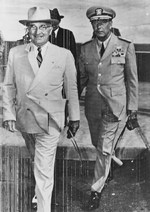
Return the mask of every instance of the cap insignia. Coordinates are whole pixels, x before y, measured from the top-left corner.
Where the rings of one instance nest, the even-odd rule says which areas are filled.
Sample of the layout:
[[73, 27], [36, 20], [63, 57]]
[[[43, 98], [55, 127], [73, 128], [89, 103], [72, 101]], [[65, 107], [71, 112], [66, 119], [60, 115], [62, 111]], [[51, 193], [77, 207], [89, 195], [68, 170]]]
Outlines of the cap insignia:
[[103, 11], [103, 9], [101, 8], [99, 8], [95, 10], [95, 14], [98, 15], [102, 15]]

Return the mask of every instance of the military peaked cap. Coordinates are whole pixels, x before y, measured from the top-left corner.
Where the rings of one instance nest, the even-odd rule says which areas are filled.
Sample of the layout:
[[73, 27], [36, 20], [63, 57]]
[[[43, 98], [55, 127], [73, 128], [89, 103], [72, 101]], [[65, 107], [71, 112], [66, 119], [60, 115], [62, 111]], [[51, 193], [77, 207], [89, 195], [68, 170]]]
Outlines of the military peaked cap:
[[114, 18], [116, 16], [116, 12], [112, 9], [107, 7], [96, 6], [92, 6], [94, 7], [91, 7], [87, 10], [86, 15], [90, 20], [90, 21], [100, 19], [110, 19], [110, 20]]

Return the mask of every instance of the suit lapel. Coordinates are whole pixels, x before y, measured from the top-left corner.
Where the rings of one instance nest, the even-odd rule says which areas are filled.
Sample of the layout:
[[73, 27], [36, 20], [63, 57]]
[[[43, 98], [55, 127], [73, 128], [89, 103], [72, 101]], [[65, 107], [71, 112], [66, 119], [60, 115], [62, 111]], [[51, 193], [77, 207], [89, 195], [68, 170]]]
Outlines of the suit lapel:
[[96, 39], [93, 39], [92, 43], [90, 44], [92, 45], [89, 51], [91, 51], [89, 53], [91, 54], [88, 54], [93, 56], [92, 59], [93, 61], [93, 59], [97, 61], [101, 60], [100, 59], [100, 58], [97, 48], [97, 43]]
[[[55, 54], [55, 46], [52, 44], [48, 43], [48, 46], [44, 57], [43, 60], [43, 61], [41, 65], [39, 69], [38, 67], [38, 71], [37, 74], [36, 74], [32, 84], [29, 89], [29, 91], [30, 91], [36, 87], [34, 86], [37, 86], [43, 79], [44, 78], [45, 78], [47, 74], [50, 70], [51, 68], [54, 64], [54, 59], [53, 55]], [[36, 62], [37, 64], [37, 61]]]
[[38, 69], [38, 64], [36, 59], [34, 50], [32, 44], [28, 44], [26, 48], [26, 51], [28, 51], [28, 56], [29, 62], [35, 75], [36, 75], [36, 72], [37, 74], [39, 67]]
[[[57, 33], [57, 44], [58, 46], [62, 46], [62, 41], [61, 40], [63, 40], [64, 43], [66, 42], [63, 39], [65, 39], [65, 36], [63, 35], [63, 29], [59, 27], [59, 29], [58, 29], [58, 33]], [[63, 38], [63, 39], [62, 39]]]
[[113, 50], [114, 52], [114, 48], [116, 45], [117, 41], [117, 37], [116, 36], [112, 34], [109, 42], [102, 57], [101, 60], [102, 62], [107, 56], [108, 58], [108, 55], [112, 54]]

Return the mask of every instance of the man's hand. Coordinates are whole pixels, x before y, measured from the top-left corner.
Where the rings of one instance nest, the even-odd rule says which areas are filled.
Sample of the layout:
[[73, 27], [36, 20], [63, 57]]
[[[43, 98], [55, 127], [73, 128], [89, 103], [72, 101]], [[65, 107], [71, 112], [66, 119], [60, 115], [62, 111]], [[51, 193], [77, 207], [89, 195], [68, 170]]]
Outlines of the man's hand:
[[129, 110], [127, 111], [128, 119], [126, 125], [128, 130], [132, 130], [138, 127], [139, 126], [137, 118], [137, 111], [133, 110], [135, 111]]
[[79, 128], [80, 123], [79, 119], [78, 121], [69, 121], [68, 128], [69, 126], [67, 133], [67, 138], [72, 138], [70, 137], [75, 136], [76, 133]]
[[16, 132], [17, 131], [16, 126], [16, 121], [12, 120], [8, 120], [4, 122], [3, 123], [3, 127], [7, 130], [12, 132]]

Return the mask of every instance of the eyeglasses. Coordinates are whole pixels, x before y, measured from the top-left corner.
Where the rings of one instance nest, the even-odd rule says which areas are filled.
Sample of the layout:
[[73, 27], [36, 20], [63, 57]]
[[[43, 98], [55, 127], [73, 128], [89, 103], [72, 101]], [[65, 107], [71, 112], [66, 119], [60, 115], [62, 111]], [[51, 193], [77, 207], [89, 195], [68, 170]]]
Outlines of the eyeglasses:
[[52, 27], [51, 28], [53, 27], [50, 25], [41, 25], [38, 27], [36, 25], [30, 25], [29, 28], [30, 30], [34, 31], [38, 30], [36, 29], [39, 28], [39, 30], [42, 30], [40, 31], [45, 32], [48, 28]]
[[105, 25], [111, 21], [108, 19], [96, 19], [98, 20], [93, 20], [90, 22], [94, 25], [100, 24], [101, 25]]

